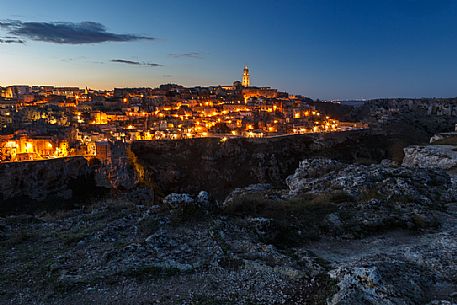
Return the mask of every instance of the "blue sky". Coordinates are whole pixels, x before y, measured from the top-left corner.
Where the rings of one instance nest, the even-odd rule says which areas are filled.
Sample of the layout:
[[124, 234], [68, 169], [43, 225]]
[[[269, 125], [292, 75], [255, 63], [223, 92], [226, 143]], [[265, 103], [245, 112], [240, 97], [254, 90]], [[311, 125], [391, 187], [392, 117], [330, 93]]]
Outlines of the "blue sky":
[[[185, 1], [91, 0], [67, 1], [43, 0], [37, 1], [15, 0], [0, 0], [0, 21], [5, 25], [0, 28], [0, 85], [21, 84], [42, 84], [87, 86], [104, 89], [127, 86], [154, 86], [171, 82], [187, 85], [205, 85], [230, 84], [241, 77], [243, 65], [248, 64], [251, 70], [253, 85], [270, 86], [293, 93], [324, 99], [342, 99], [388, 97], [444, 97], [457, 96], [457, 0], [355, 0], [215, 1], [203, 0]], [[62, 22], [73, 30], [86, 31], [86, 27], [79, 22], [96, 22], [104, 27], [93, 42], [88, 44], [84, 39], [92, 39], [84, 33], [83, 41], [75, 39], [74, 35], [67, 40], [57, 36], [63, 33], [37, 33], [36, 25], [46, 25]]]

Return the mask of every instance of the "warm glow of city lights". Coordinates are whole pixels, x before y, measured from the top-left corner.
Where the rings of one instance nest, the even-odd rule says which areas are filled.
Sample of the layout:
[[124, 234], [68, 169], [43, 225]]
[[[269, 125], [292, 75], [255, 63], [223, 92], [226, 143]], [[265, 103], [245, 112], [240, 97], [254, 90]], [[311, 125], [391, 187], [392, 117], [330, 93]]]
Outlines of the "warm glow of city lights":
[[[258, 138], [318, 132], [333, 132], [358, 128], [364, 128], [363, 124], [343, 124], [326, 114], [322, 114], [305, 101], [285, 93], [280, 97], [278, 90], [267, 87], [251, 87], [250, 82], [250, 74], [243, 72], [246, 87], [235, 82], [234, 86], [186, 88], [178, 85], [169, 84], [159, 88], [124, 88], [107, 91], [96, 91], [78, 88], [34, 87], [34, 94], [13, 95], [14, 92], [31, 92], [31, 88], [26, 86], [9, 87], [5, 90], [0, 87], [0, 98], [13, 99], [0, 108], [0, 126], [12, 126], [13, 122], [24, 120], [24, 127], [16, 134], [9, 134], [0, 142], [1, 162], [10, 161], [25, 161], [81, 155], [86, 156], [97, 156], [97, 146], [100, 154], [103, 143], [163, 140], [180, 140], [207, 137], [218, 137], [222, 143], [233, 137]], [[35, 138], [34, 133], [27, 133], [27, 126], [45, 126], [43, 135]]]

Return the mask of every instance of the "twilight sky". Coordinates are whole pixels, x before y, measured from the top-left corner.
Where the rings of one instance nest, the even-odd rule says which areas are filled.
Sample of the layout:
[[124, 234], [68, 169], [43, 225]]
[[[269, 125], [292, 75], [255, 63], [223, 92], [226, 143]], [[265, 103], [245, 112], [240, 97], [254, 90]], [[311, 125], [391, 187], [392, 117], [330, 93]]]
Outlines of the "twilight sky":
[[0, 86], [16, 84], [53, 85], [69, 85], [104, 89], [129, 86], [154, 86], [171, 82], [186, 85], [205, 85], [230, 84], [241, 77], [243, 65], [250, 65], [252, 85], [269, 86], [315, 98], [338, 99], [389, 97], [446, 97], [457, 96], [457, 0], [254, 0], [234, 1], [202, 0], [129, 0], [83, 0], [73, 1], [51, 0], [0, 0]]

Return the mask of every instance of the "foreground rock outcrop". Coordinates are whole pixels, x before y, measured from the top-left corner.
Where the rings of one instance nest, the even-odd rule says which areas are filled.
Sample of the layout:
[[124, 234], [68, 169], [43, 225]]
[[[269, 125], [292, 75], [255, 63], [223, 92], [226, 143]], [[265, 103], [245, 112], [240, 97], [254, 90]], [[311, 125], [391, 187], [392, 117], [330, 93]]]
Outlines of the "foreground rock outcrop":
[[[240, 210], [244, 213], [251, 213], [245, 205], [257, 205], [255, 216], [275, 215], [269, 209], [287, 208], [290, 204], [306, 206], [322, 210], [321, 219], [308, 221], [308, 226], [314, 223], [313, 230], [302, 231], [304, 216], [298, 217], [303, 211], [295, 210], [297, 218], [289, 219], [288, 228], [289, 237], [294, 236], [298, 239], [310, 234], [317, 236], [327, 235], [354, 238], [395, 229], [406, 229], [419, 230], [423, 228], [435, 227], [439, 225], [436, 215], [449, 204], [457, 201], [457, 189], [453, 180], [443, 171], [381, 164], [367, 165], [346, 164], [341, 162], [327, 159], [310, 159], [301, 162], [295, 173], [286, 179], [289, 190], [273, 190], [266, 188], [252, 186], [245, 189], [238, 189], [228, 196], [224, 203], [224, 207], [229, 210]], [[279, 217], [272, 217], [280, 222], [280, 217], [288, 217], [279, 211]], [[267, 214], [259, 213], [263, 208]], [[267, 202], [268, 208], [264, 207]]]
[[425, 146], [411, 146], [404, 149], [405, 153], [405, 157], [403, 161], [403, 165], [409, 167], [432, 168], [437, 168], [442, 169], [450, 173], [455, 173], [457, 170], [457, 147], [453, 145], [429, 145]]
[[453, 200], [457, 192], [451, 189], [452, 182], [449, 176], [438, 168], [436, 170], [425, 168], [413, 168], [401, 166], [395, 166], [380, 164], [366, 165], [352, 164], [348, 165], [337, 161], [326, 159], [303, 160], [293, 175], [288, 177], [286, 181], [290, 189], [290, 195], [295, 196], [304, 193], [343, 192], [358, 201], [371, 197], [393, 201], [407, 201], [409, 196], [410, 201], [437, 205], [442, 199]]
[[166, 195], [162, 205], [153, 205], [147, 200], [134, 202], [126, 195], [97, 203], [91, 206], [52, 214], [12, 215], [0, 218], [0, 304], [237, 304], [452, 304], [457, 302], [457, 223], [456, 188], [449, 176], [441, 170], [402, 167], [386, 162], [375, 165], [351, 165], [329, 159], [306, 159], [287, 180], [288, 189], [259, 184], [237, 189], [218, 205], [204, 190], [195, 196], [183, 193]]

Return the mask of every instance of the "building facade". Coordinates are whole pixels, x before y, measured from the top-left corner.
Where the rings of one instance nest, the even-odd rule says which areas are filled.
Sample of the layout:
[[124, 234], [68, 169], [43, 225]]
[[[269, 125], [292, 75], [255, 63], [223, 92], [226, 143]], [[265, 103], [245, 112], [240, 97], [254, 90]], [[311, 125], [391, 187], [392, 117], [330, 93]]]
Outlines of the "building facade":
[[247, 66], [244, 67], [244, 68], [242, 80], [242, 86], [245, 87], [249, 87], [250, 85], [250, 79], [249, 70]]

